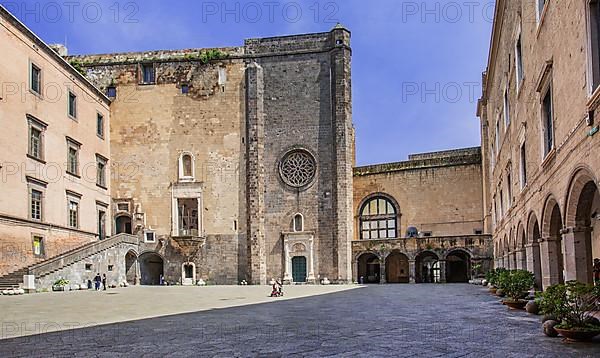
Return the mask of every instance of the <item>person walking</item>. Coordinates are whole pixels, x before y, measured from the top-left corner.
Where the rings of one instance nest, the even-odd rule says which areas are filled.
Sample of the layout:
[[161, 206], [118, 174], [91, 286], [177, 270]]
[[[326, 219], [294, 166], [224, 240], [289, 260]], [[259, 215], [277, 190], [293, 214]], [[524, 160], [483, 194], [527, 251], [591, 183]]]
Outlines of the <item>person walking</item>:
[[94, 279], [95, 289], [96, 291], [100, 290], [101, 277], [99, 272], [95, 277]]
[[103, 290], [106, 290], [107, 288], [107, 281], [106, 274], [103, 274], [102, 280]]

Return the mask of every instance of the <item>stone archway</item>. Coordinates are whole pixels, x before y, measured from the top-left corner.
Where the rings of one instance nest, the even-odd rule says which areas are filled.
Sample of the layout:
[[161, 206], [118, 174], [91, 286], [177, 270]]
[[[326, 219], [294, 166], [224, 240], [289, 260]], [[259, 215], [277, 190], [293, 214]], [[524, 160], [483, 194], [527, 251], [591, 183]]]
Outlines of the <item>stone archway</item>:
[[416, 283], [440, 283], [440, 266], [439, 257], [434, 253], [430, 251], [425, 251], [418, 254], [415, 261], [416, 276], [415, 278]]
[[573, 177], [567, 199], [564, 236], [565, 280], [576, 280], [585, 283], [593, 283], [593, 259], [600, 257], [600, 211], [600, 196], [594, 177], [585, 170], [579, 170]]
[[192, 262], [186, 262], [182, 264], [182, 277], [181, 282], [183, 286], [189, 286], [193, 285], [197, 282], [196, 279], [196, 267], [194, 263]]
[[372, 253], [365, 253], [360, 255], [358, 259], [358, 264], [357, 281], [360, 283], [381, 283], [380, 270], [380, 260], [378, 256]]
[[541, 256], [540, 247], [541, 235], [538, 221], [536, 215], [532, 212], [529, 217], [528, 221], [528, 225], [526, 245], [527, 270], [533, 273], [535, 278], [535, 285], [537, 289], [542, 289], [542, 279]]
[[409, 271], [409, 260], [407, 256], [402, 253], [398, 251], [394, 251], [389, 254], [385, 260], [386, 283], [409, 283], [410, 278]]
[[547, 201], [543, 215], [542, 230], [542, 240], [540, 247], [542, 262], [542, 282], [543, 288], [560, 283], [564, 283], [564, 260], [562, 238], [562, 233], [563, 225], [561, 211], [557, 202], [551, 196]]
[[138, 260], [140, 268], [141, 280], [141, 285], [159, 285], [161, 275], [164, 275], [164, 262], [161, 256], [156, 253], [148, 252], [140, 255]]
[[463, 250], [453, 250], [447, 254], [446, 259], [446, 283], [465, 283], [469, 281], [470, 277], [470, 266], [471, 255], [467, 252]]
[[131, 285], [135, 285], [139, 284], [138, 265], [138, 256], [133, 250], [129, 250], [125, 256], [125, 260], [126, 278], [127, 283]]
[[130, 216], [129, 215], [121, 214], [115, 218], [115, 230], [116, 234], [124, 233], [128, 234], [132, 234], [132, 220]]

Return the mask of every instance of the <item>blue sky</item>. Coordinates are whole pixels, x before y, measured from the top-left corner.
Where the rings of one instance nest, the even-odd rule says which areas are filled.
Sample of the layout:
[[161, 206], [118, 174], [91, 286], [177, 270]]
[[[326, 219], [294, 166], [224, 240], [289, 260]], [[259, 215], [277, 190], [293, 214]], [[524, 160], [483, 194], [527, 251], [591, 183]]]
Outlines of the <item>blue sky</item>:
[[485, 69], [492, 23], [494, 1], [402, 0], [273, 1], [212, 1], [156, 0], [134, 1], [113, 0], [77, 1], [0, 1], [5, 6], [48, 43], [67, 43], [70, 54], [120, 52], [162, 49], [229, 46], [242, 45], [245, 38], [328, 31], [339, 21], [352, 32], [353, 64], [353, 118], [356, 129], [357, 161], [358, 165], [405, 160], [408, 154], [413, 153], [479, 145], [479, 125], [475, 115], [477, 99], [481, 91], [481, 72]]

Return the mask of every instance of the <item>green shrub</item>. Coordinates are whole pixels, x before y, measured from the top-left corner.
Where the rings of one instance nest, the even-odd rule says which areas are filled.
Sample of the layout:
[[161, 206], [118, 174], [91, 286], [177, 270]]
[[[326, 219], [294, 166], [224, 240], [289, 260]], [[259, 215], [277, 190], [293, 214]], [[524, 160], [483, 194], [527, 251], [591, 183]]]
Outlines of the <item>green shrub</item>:
[[69, 285], [70, 282], [67, 280], [62, 278], [55, 281], [54, 286], [65, 286]]
[[581, 283], [576, 281], [569, 281], [565, 284], [559, 284], [548, 287], [544, 292], [536, 295], [536, 300], [541, 311], [545, 314], [554, 316], [560, 323], [557, 328], [569, 329], [600, 330], [600, 326], [588, 312], [600, 310], [600, 287]]
[[513, 300], [517, 300], [522, 298], [524, 293], [533, 287], [535, 280], [534, 274], [526, 270], [513, 270], [505, 272], [502, 276], [502, 288], [504, 292], [507, 296]]

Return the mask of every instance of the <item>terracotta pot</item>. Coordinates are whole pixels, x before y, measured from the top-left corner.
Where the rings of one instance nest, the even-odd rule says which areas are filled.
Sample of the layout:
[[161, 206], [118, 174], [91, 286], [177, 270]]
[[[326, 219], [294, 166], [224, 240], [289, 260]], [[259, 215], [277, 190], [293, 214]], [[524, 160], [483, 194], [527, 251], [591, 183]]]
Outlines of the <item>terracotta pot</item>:
[[588, 330], [583, 331], [570, 329], [562, 329], [555, 327], [553, 328], [562, 336], [568, 340], [573, 341], [588, 341], [600, 334], [600, 328], [594, 331]]
[[490, 293], [495, 295], [496, 293], [497, 288], [493, 287], [488, 289], [490, 290], [489, 291]]
[[528, 301], [526, 300], [517, 300], [507, 299], [502, 301], [504, 303], [503, 304], [507, 305], [510, 309], [519, 310], [523, 310], [525, 307]]

